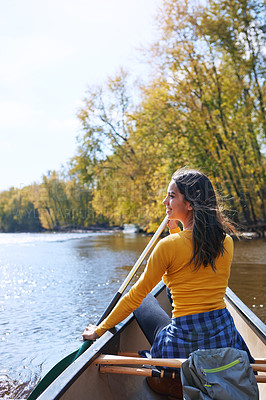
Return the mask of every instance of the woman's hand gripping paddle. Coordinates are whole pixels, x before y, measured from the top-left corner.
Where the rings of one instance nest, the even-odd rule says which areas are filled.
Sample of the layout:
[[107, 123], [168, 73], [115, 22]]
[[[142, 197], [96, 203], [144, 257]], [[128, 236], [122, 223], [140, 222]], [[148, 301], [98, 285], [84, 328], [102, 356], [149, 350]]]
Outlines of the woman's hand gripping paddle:
[[[36, 400], [41, 393], [71, 364], [84, 352], [90, 347], [93, 342], [89, 340], [85, 340], [81, 347], [77, 350], [67, 356], [57, 363], [42, 379], [31, 393], [27, 400]], [[126, 288], [136, 272], [155, 243], [159, 237], [166, 226], [168, 219], [167, 215], [163, 221], [142, 253], [116, 294], [115, 295], [101, 317], [97, 323], [98, 326], [109, 314], [113, 309], [121, 297]]]

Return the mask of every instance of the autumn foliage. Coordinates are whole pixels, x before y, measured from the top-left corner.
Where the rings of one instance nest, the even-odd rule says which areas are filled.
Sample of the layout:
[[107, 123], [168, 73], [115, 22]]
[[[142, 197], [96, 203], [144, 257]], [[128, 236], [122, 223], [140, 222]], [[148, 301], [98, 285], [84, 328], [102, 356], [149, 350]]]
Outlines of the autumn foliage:
[[[258, 0], [212, 0], [195, 5], [195, 1], [167, 0], [162, 2], [157, 21], [159, 39], [145, 54], [151, 73], [149, 81], [137, 85], [123, 68], [100, 86], [89, 88], [78, 116], [82, 127], [76, 152], [64, 176], [54, 172], [44, 176], [42, 183], [27, 190], [29, 200], [37, 211], [42, 226], [47, 229], [71, 224], [82, 226], [105, 221], [111, 224], [136, 223], [151, 232], [166, 214], [162, 202], [171, 175], [179, 167], [188, 166], [201, 169], [210, 177], [222, 198], [223, 207], [231, 209], [230, 217], [242, 224], [255, 229], [265, 226], [264, 194], [265, 180], [265, 157], [263, 153], [266, 129], [265, 112], [265, 62], [263, 54], [265, 26], [263, 20], [263, 3]], [[3, 219], [12, 202], [5, 191], [0, 197], [0, 216], [4, 231]], [[15, 190], [11, 197], [18, 194]]]

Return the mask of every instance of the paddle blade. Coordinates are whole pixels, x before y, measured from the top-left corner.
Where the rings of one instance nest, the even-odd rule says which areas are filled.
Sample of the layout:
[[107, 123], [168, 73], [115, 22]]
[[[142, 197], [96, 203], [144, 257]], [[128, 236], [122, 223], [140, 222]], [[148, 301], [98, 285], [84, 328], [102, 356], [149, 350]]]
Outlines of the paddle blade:
[[63, 359], [61, 360], [46, 374], [37, 385], [31, 393], [27, 399], [28, 400], [35, 400], [40, 396], [42, 392], [44, 392], [53, 381], [86, 350], [90, 347], [93, 342], [88, 340], [86, 340], [80, 348], [67, 356]]
[[81, 347], [79, 349], [76, 353], [76, 354], [73, 361], [74, 361], [84, 352], [92, 345], [93, 341], [89, 340], [85, 340]]

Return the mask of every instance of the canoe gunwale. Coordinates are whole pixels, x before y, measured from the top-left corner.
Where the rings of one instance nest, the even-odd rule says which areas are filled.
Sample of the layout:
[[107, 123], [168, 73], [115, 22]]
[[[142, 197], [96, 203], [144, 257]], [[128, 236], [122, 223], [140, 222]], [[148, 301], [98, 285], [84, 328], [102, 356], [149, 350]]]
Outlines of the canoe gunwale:
[[242, 317], [245, 321], [261, 340], [266, 344], [266, 326], [253, 312], [253, 311], [248, 308], [237, 296], [228, 286], [225, 296], [230, 303], [237, 311]]

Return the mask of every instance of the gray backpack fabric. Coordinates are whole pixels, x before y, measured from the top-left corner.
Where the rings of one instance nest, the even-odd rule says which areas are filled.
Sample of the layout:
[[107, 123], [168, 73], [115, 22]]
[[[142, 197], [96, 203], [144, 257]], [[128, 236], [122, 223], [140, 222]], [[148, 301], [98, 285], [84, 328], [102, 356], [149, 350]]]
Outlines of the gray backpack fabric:
[[244, 351], [232, 348], [222, 348], [218, 349], [197, 350], [190, 354], [189, 358], [181, 365], [181, 377], [183, 388], [183, 400], [208, 400], [212, 399], [219, 400], [259, 400], [259, 394], [256, 380], [246, 352]]

